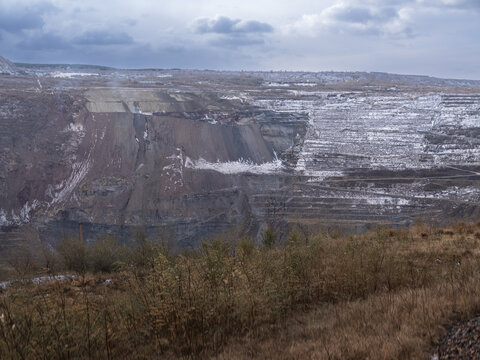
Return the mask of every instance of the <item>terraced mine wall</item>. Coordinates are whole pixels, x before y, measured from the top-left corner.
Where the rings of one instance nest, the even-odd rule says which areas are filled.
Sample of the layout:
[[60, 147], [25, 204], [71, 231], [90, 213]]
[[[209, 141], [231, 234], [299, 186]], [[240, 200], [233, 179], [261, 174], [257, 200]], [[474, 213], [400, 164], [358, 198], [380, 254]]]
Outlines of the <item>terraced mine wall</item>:
[[77, 75], [56, 69], [38, 71], [27, 68], [22, 75], [0, 75], [0, 257], [20, 244], [53, 242], [66, 235], [78, 236], [81, 223], [83, 236], [89, 240], [112, 232], [127, 242], [141, 226], [150, 238], [163, 235], [175, 240], [174, 247], [196, 246], [201, 239], [231, 231], [258, 236], [268, 224], [286, 228], [294, 224], [308, 226], [337, 226], [360, 230], [379, 222], [397, 226], [409, 224], [419, 217], [425, 220], [443, 222], [447, 219], [476, 219], [479, 215], [480, 191], [480, 87], [478, 83], [426, 78], [350, 73], [234, 73], [174, 71], [108, 71]]

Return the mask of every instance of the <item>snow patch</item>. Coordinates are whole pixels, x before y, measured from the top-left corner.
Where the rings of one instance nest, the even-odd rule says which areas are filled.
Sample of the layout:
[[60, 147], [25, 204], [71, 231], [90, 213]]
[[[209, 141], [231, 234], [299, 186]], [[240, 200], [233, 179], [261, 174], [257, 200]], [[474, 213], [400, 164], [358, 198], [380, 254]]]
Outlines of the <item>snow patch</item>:
[[80, 123], [71, 123], [65, 128], [64, 132], [71, 132], [82, 133], [85, 131], [84, 126]]
[[244, 99], [238, 96], [232, 95], [226, 95], [221, 97], [220, 98], [220, 99], [229, 100], [237, 100], [241, 102], [242, 104], [245, 100]]
[[52, 200], [48, 206], [58, 203], [62, 202], [67, 200], [70, 195], [87, 174], [91, 166], [90, 157], [90, 153], [88, 158], [83, 161], [72, 164], [72, 171], [68, 179], [55, 186], [55, 190], [57, 190], [56, 193], [52, 187], [47, 188], [47, 195], [52, 196]]
[[166, 182], [165, 189], [166, 191], [170, 190], [174, 190], [178, 187], [183, 187], [184, 184], [183, 179], [183, 153], [181, 148], [176, 148], [177, 154], [173, 154], [165, 158], [171, 161], [169, 165], [165, 165], [162, 169], [162, 176], [165, 176], [168, 180]]
[[317, 83], [301, 82], [303, 83], [294, 83], [295, 86], [312, 87], [318, 86], [317, 85]]
[[284, 168], [281, 160], [277, 159], [273, 161], [260, 164], [256, 164], [249, 160], [241, 159], [237, 161], [219, 162], [211, 163], [200, 157], [198, 160], [193, 160], [188, 157], [186, 158], [185, 167], [188, 168], [198, 170], [212, 170], [224, 174], [237, 174], [241, 173], [264, 174], [272, 174], [281, 172]]
[[62, 275], [54, 275], [52, 276], [43, 276], [25, 280], [18, 281], [14, 280], [0, 282], [0, 288], [4, 289], [17, 283], [26, 284], [26, 283], [41, 284], [52, 281], [70, 281], [77, 276], [73, 275], [68, 275], [70, 276]]
[[272, 82], [268, 82], [263, 84], [266, 86], [271, 87], [288, 87], [292, 85], [289, 83], [284, 83]]
[[4, 209], [0, 209], [0, 226], [6, 226], [10, 225], [10, 222], [7, 218], [7, 214], [5, 210]]
[[18, 214], [12, 210], [11, 211], [10, 216], [4, 209], [0, 209], [0, 226], [20, 225], [25, 224], [30, 222], [30, 213], [40, 206], [39, 200], [34, 199], [32, 203], [26, 202], [20, 210]]
[[137, 109], [136, 113], [144, 115], [153, 115], [153, 112], [144, 112], [140, 109]]
[[410, 204], [409, 200], [403, 198], [383, 197], [379, 196], [381, 197], [366, 197], [365, 200], [368, 205], [382, 205], [380, 206], [388, 205], [392, 205], [405, 206]]
[[52, 75], [51, 76], [55, 78], [71, 78], [89, 76], [99, 76], [99, 74], [97, 73], [92, 73], [72, 72], [54, 72], [50, 74]]
[[340, 171], [324, 171], [304, 170], [300, 170], [298, 168], [294, 169], [297, 171], [301, 171], [304, 175], [313, 177], [307, 181], [311, 183], [322, 181], [327, 178], [334, 177], [339, 177], [344, 176], [344, 173]]

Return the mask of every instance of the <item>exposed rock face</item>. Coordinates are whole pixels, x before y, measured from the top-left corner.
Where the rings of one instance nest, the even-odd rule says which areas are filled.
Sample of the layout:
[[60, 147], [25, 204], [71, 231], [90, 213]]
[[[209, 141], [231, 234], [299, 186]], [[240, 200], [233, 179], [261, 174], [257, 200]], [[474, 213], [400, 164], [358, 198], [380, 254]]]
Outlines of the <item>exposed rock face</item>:
[[11, 75], [18, 74], [18, 71], [16, 67], [13, 63], [1, 56], [0, 57], [0, 74], [7, 74]]
[[[290, 206], [286, 209], [300, 209], [296, 217], [327, 217], [330, 221], [347, 220], [368, 221], [375, 219], [380, 222], [406, 223], [416, 216], [435, 219], [441, 221], [447, 217], [478, 215], [479, 192], [478, 183], [478, 167], [480, 159], [480, 142], [475, 135], [480, 125], [480, 96], [475, 93], [457, 94], [417, 91], [399, 92], [371, 91], [365, 92], [329, 92], [321, 91], [297, 92], [296, 98], [273, 99], [258, 97], [254, 103], [261, 106], [278, 111], [308, 111], [311, 127], [303, 142], [295, 170], [299, 173], [310, 178], [299, 186], [298, 196], [290, 198]], [[306, 194], [309, 205], [304, 204]]]
[[143, 226], [151, 237], [167, 227], [179, 246], [195, 246], [200, 239], [232, 229], [255, 235], [264, 223], [336, 224], [363, 227], [376, 223], [407, 224], [418, 216], [440, 220], [451, 217], [475, 217], [479, 214], [480, 190], [480, 84], [476, 82], [354, 73], [226, 73], [183, 71], [149, 71], [139, 72], [100, 70], [76, 73], [42, 68], [42, 74], [28, 67], [29, 75], [0, 77], [0, 253], [22, 236], [25, 228], [50, 242], [66, 233], [78, 233], [78, 222], [83, 223], [83, 233], [89, 240], [110, 231], [128, 240], [136, 226]]

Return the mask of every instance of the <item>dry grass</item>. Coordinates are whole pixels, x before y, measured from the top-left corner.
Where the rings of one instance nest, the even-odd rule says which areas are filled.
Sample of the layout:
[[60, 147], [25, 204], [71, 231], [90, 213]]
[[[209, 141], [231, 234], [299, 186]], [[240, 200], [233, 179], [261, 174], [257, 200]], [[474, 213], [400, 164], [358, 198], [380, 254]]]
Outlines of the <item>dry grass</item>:
[[366, 299], [319, 306], [313, 310], [293, 316], [282, 326], [265, 338], [260, 340], [249, 337], [234, 340], [215, 358], [220, 359], [404, 359], [431, 359], [434, 346], [445, 332], [444, 327], [456, 320], [472, 317], [480, 311], [480, 278], [476, 276], [468, 280], [461, 282], [439, 284], [428, 288], [414, 289], [406, 289], [393, 293], [387, 293], [371, 296]]
[[[309, 236], [309, 243], [297, 232], [292, 232], [285, 246], [259, 250], [250, 239], [240, 239], [235, 247], [217, 239], [207, 243], [195, 254], [173, 256], [158, 250], [155, 257], [123, 266], [105, 282], [105, 275], [83, 275], [66, 282], [52, 282], [42, 285], [22, 284], [10, 288], [0, 296], [0, 354], [6, 359], [143, 358], [190, 357], [300, 359], [397, 359], [428, 358], [445, 325], [453, 321], [470, 317], [480, 310], [480, 241], [476, 235], [480, 226], [460, 223], [450, 229], [436, 229], [422, 225], [400, 230], [380, 228], [366, 234], [333, 238], [327, 235]], [[105, 251], [118, 251], [111, 245], [101, 248]]]

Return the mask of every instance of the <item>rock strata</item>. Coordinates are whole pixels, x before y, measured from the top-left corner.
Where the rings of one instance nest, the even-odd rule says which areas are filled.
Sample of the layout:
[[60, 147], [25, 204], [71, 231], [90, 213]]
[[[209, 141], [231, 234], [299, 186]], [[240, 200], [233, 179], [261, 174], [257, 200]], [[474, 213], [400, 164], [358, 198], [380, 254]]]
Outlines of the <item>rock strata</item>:
[[298, 73], [222, 72], [179, 70], [157, 70], [133, 71], [89, 67], [35, 66], [17, 65], [17, 73], [0, 76], [0, 257], [28, 233], [41, 241], [54, 241], [67, 234], [78, 236], [80, 222], [84, 236], [90, 241], [106, 233], [114, 233], [126, 242], [141, 226], [151, 238], [166, 231], [178, 247], [197, 246], [201, 239], [233, 231], [258, 237], [268, 223], [286, 229], [294, 224], [313, 228], [331, 226], [361, 230], [378, 223], [399, 226], [410, 224], [418, 217], [439, 222], [453, 218], [472, 219], [480, 216], [480, 82], [438, 79], [373, 73]]

